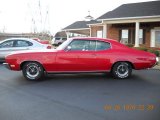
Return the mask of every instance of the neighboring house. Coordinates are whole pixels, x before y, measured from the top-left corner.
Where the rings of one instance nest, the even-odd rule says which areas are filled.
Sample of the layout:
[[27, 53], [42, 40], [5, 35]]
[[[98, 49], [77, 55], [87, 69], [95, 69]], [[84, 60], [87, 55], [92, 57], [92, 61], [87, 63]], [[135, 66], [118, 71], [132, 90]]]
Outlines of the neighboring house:
[[94, 19], [90, 14], [90, 13], [89, 11], [89, 15], [85, 17], [85, 20], [81, 21], [77, 21], [66, 27], [61, 31], [65, 31], [66, 32], [68, 37], [71, 36], [71, 37], [75, 35], [71, 35], [68, 33], [73, 33], [78, 35], [75, 36], [84, 36], [88, 37], [86, 36], [91, 36], [91, 27], [90, 29], [89, 24], [93, 24], [100, 23], [102, 22], [95, 20]]
[[[99, 22], [91, 23], [86, 23], [87, 26], [90, 31], [91, 32], [86, 34], [88, 34], [92, 37], [98, 37], [109, 38], [117, 40], [125, 44], [132, 44], [136, 47], [142, 46], [153, 47], [160, 47], [160, 1], [152, 1], [148, 2], [134, 3], [128, 4], [124, 4], [120, 6], [112, 11], [108, 12], [101, 16], [96, 19]], [[68, 26], [64, 30], [71, 32], [72, 32], [72, 25]], [[73, 28], [76, 30], [76, 27]], [[79, 28], [81, 27], [77, 27], [77, 29]], [[80, 30], [83, 31], [83, 29]], [[69, 28], [71, 29], [66, 29]]]

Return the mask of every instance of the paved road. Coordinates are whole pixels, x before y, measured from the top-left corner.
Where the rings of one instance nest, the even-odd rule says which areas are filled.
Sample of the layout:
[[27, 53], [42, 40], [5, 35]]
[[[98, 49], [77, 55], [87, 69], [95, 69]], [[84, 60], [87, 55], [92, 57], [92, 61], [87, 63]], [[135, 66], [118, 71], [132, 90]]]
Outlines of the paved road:
[[9, 71], [0, 65], [0, 120], [160, 120], [160, 70], [152, 70], [134, 71], [133, 75], [130, 79], [122, 80], [116, 80], [112, 78], [109, 74], [107, 76], [103, 74], [92, 74], [70, 75], [55, 75], [48, 78], [44, 81], [37, 82], [33, 82], [25, 80], [20, 72]]

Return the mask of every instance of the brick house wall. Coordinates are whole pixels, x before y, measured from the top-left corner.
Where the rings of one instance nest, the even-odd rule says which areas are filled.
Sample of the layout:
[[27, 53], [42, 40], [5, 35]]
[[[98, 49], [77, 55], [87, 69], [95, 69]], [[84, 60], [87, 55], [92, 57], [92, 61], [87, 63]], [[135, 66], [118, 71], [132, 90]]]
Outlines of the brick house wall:
[[119, 33], [119, 28], [117, 28], [112, 25], [107, 25], [107, 38], [113, 39], [119, 41], [119, 36], [120, 38]]
[[91, 26], [91, 37], [97, 37], [97, 31], [103, 31], [103, 26]]

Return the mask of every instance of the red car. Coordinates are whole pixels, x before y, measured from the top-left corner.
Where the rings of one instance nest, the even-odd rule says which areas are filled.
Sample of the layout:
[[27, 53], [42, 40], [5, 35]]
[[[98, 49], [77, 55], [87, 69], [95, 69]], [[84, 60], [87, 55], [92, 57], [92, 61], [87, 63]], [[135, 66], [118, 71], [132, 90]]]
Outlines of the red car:
[[146, 52], [133, 49], [126, 46], [114, 40], [95, 38], [73, 38], [66, 41], [62, 44], [56, 49], [53, 49], [44, 51], [38, 50], [40, 51], [31, 51], [25, 52], [27, 51], [11, 54], [7, 56], [6, 56], [4, 65], [8, 68], [12, 70], [18, 71], [22, 70], [22, 72], [25, 78], [29, 80], [38, 80], [42, 78], [47, 74], [52, 73], [79, 73], [86, 72], [84, 73], [97, 72], [103, 73], [107, 72], [111, 72], [114, 77], [122, 79], [123, 78], [127, 78], [131, 76], [132, 70], [133, 69], [137, 70], [149, 68], [153, 67], [158, 61], [158, 58], [153, 54]]
[[50, 40], [41, 40], [38, 38], [32, 38], [32, 39], [37, 41], [43, 44], [50, 44], [49, 41]]
[[50, 49], [53, 47], [51, 46], [49, 40], [41, 40], [38, 38], [32, 38], [32, 39], [37, 41], [42, 44], [47, 44], [48, 45], [47, 48]]

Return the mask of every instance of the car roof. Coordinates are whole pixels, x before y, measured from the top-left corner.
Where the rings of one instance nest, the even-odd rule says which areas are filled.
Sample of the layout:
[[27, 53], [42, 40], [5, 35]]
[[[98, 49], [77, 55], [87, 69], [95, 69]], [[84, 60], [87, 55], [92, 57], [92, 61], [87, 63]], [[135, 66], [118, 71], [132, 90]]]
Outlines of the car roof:
[[89, 37], [75, 37], [70, 39], [77, 40], [75, 39], [82, 40], [96, 40], [106, 42], [108, 42], [112, 44], [112, 48], [113, 47], [118, 49], [119, 48], [123, 49], [121, 48], [128, 48], [126, 45], [122, 44], [116, 40], [111, 39], [107, 38], [103, 38]]
[[[29, 41], [33, 43], [39, 43], [38, 41], [28, 38], [7, 38], [9, 39], [5, 39], [1, 41], [0, 42], [0, 43], [10, 40], [24, 40]], [[40, 43], [40, 44], [41, 44], [42, 43]]]
[[87, 40], [96, 40], [101, 41], [112, 42], [116, 42], [117, 43], [119, 41], [107, 38], [103, 38], [91, 37], [74, 37], [71, 39], [76, 40], [74, 39]]

